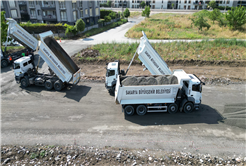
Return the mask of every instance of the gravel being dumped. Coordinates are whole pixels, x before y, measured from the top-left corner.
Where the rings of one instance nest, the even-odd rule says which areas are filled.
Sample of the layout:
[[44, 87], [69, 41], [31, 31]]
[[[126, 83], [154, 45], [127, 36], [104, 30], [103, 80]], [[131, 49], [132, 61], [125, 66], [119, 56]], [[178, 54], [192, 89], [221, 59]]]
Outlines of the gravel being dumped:
[[131, 76], [127, 77], [122, 81], [122, 85], [127, 86], [133, 86], [150, 85], [163, 85], [174, 84], [178, 84], [178, 80], [176, 76], [172, 75], [173, 76], [166, 76], [150, 77], [139, 77]]

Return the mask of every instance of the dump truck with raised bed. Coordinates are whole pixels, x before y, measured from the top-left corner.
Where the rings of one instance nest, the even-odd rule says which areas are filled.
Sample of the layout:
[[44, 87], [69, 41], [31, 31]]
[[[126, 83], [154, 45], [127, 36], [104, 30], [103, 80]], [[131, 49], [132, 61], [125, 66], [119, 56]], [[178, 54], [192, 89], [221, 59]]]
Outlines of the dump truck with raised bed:
[[188, 74], [181, 70], [174, 70], [172, 75], [169, 76], [165, 75], [157, 75], [149, 77], [149, 79], [142, 76], [134, 77], [128, 76], [118, 76], [115, 92], [115, 100], [117, 104], [121, 104], [123, 110], [125, 114], [129, 116], [134, 114], [135, 111], [139, 115], [144, 115], [148, 112], [168, 112], [172, 114], [176, 113], [178, 110], [183, 111], [186, 113], [190, 113], [194, 109], [198, 110], [201, 103], [202, 97], [202, 86], [204, 84], [196, 75], [192, 74]]
[[9, 22], [9, 36], [13, 37], [14, 36], [17, 41], [33, 50], [37, 51], [40, 57], [46, 62], [50, 69], [50, 74], [38, 73], [37, 69], [39, 64], [38, 63], [36, 69], [33, 62], [29, 56], [22, 57], [14, 61], [14, 65], [13, 65], [15, 76], [16, 82], [21, 84], [22, 87], [26, 87], [30, 85], [45, 86], [45, 88], [49, 90], [54, 89], [58, 91], [62, 89], [65, 85], [71, 81], [75, 84], [79, 83], [80, 77], [80, 70], [70, 57], [54, 38], [53, 33], [50, 31], [39, 34], [40, 38], [40, 42], [31, 35], [17, 24], [15, 20], [11, 19], [7, 19]]
[[126, 73], [124, 70], [120, 70], [120, 63], [119, 61], [111, 62], [107, 64], [107, 69], [106, 73], [105, 86], [108, 91], [112, 93], [113, 92], [114, 93], [117, 80], [117, 76], [119, 75], [123, 76], [126, 75], [136, 55], [137, 54], [144, 67], [144, 70], [149, 70], [152, 75], [171, 75], [172, 73], [165, 61], [161, 58], [161, 57], [153, 48], [149, 42], [144, 32], [143, 33], [142, 31], [143, 35], [140, 39], [140, 43], [128, 67], [126, 71]]
[[[33, 52], [37, 50], [36, 49], [38, 45], [38, 40], [26, 31], [20, 26], [18, 24], [14, 19], [8, 18], [6, 19], [8, 22], [7, 38], [5, 44], [5, 50], [1, 50], [1, 66], [2, 68], [6, 67], [10, 64], [11, 64], [16, 60], [22, 57], [22, 53], [24, 53], [28, 52], [32, 60], [34, 59], [34, 55]], [[11, 38], [25, 46], [25, 49], [11, 53], [7, 53], [6, 49], [9, 38]]]

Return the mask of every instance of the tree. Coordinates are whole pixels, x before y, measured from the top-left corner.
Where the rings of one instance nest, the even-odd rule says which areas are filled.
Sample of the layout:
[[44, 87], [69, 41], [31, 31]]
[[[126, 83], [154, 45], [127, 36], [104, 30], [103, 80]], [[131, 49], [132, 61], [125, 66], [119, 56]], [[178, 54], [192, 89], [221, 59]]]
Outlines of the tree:
[[110, 22], [111, 21], [111, 17], [109, 16], [105, 16], [104, 18], [105, 22]]
[[107, 6], [110, 7], [111, 7], [112, 2], [109, 0], [107, 2]]
[[205, 20], [204, 17], [201, 15], [196, 16], [198, 17], [192, 18], [191, 19], [193, 25], [194, 23], [194, 26], [198, 27], [198, 31], [201, 30], [202, 32], [202, 28], [205, 27], [207, 28], [207, 30], [211, 27], [207, 22], [206, 18]]
[[146, 4], [145, 3], [143, 0], [140, 4], [141, 7], [144, 8]]
[[123, 14], [124, 14], [124, 17], [128, 18], [130, 16], [130, 12], [128, 8], [126, 8]]
[[210, 6], [213, 10], [216, 6], [216, 2], [213, 0], [211, 1], [210, 1], [208, 6]]
[[229, 27], [232, 29], [238, 29], [242, 27], [246, 22], [246, 10], [245, 8], [240, 6], [241, 7], [232, 7], [232, 9], [227, 11], [226, 15], [226, 19], [228, 22]]
[[85, 27], [85, 24], [83, 20], [82, 19], [78, 19], [80, 20], [77, 20], [75, 25], [76, 29], [78, 32], [83, 31], [84, 31]]
[[142, 16], [147, 17], [149, 17], [150, 13], [150, 7], [149, 6], [145, 6], [145, 10], [142, 11]]
[[214, 25], [214, 21], [219, 18], [217, 17], [220, 17], [221, 13], [219, 9], [214, 9], [211, 13], [210, 11], [209, 17], [213, 22]]
[[116, 17], [116, 13], [112, 11], [109, 15], [111, 18], [111, 19], [115, 19]]
[[7, 38], [7, 30], [8, 26], [6, 22], [5, 18], [4, 14], [5, 16], [5, 11], [2, 11], [1, 14], [1, 43], [5, 42]]
[[172, 9], [174, 9], [174, 3], [172, 3]]

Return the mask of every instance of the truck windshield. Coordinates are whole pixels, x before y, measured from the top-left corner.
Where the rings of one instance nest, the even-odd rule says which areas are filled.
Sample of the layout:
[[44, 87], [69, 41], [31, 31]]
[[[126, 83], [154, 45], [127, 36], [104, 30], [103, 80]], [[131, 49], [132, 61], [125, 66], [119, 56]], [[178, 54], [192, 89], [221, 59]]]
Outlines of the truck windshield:
[[192, 85], [192, 91], [202, 92], [202, 89], [201, 84], [196, 84]]
[[18, 63], [14, 63], [14, 69], [20, 69], [20, 64]]
[[115, 70], [109, 70], [108, 68], [106, 75], [108, 77], [115, 75]]

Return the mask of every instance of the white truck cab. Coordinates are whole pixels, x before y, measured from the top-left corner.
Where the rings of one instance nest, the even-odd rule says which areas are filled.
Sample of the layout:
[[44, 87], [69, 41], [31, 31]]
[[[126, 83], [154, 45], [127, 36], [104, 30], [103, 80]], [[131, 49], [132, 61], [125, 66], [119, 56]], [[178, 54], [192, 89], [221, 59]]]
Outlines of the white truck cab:
[[13, 65], [15, 75], [16, 77], [20, 77], [21, 76], [25, 73], [30, 69], [33, 69], [34, 68], [31, 58], [29, 56], [25, 56], [25, 57], [20, 58], [14, 61], [14, 67]]

